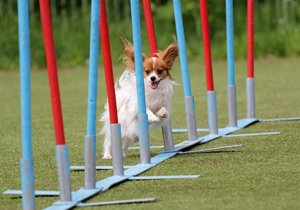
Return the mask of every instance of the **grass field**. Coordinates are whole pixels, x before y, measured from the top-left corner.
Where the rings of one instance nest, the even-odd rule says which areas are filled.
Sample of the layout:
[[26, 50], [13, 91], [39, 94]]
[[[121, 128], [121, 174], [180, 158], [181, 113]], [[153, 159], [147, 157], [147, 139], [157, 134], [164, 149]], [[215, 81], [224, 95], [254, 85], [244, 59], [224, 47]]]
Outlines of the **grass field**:
[[[300, 122], [257, 123], [239, 132], [243, 133], [265, 131], [282, 131], [282, 135], [252, 137], [224, 138], [193, 148], [196, 149], [240, 143], [246, 145], [237, 152], [231, 152], [196, 154], [177, 156], [148, 171], [145, 175], [200, 174], [202, 178], [186, 180], [134, 181], [123, 183], [89, 200], [94, 202], [99, 201], [148, 197], [155, 197], [159, 199], [156, 203], [100, 207], [104, 209], [225, 209], [235, 210], [246, 209], [293, 210], [300, 209], [299, 197], [300, 193]], [[262, 118], [293, 117], [300, 116], [300, 56], [290, 58], [268, 58], [256, 60], [256, 93], [257, 117]], [[55, 146], [47, 74], [45, 70], [32, 70], [32, 108], [33, 140], [35, 175], [35, 189], [57, 190], [57, 176], [55, 158]], [[18, 71], [0, 71], [0, 96], [1, 100], [0, 111], [0, 135], [1, 139], [0, 152], [0, 192], [9, 189], [20, 189], [20, 171], [19, 161], [21, 156], [20, 141], [19, 76]], [[83, 165], [83, 139], [86, 127], [87, 83], [88, 73], [87, 69], [64, 69], [59, 72], [66, 140], [68, 144], [71, 165]], [[207, 127], [207, 116], [205, 92], [205, 78], [202, 59], [190, 62], [190, 69], [193, 94], [195, 96], [198, 127]], [[226, 126], [227, 120], [226, 86], [227, 82], [226, 61], [215, 61], [214, 66], [215, 83], [217, 95], [220, 128]], [[179, 63], [176, 64], [172, 75], [180, 85], [176, 88], [173, 103], [172, 123], [173, 127], [185, 127], [183, 92], [181, 84]], [[236, 73], [238, 104], [238, 118], [245, 118], [245, 87], [246, 61], [236, 61]], [[21, 209], [21, 198], [13, 196], [8, 196], [0, 194], [0, 209]], [[105, 99], [105, 95], [103, 70], [100, 68], [99, 79], [98, 116], [102, 112]], [[72, 187], [74, 191], [83, 186], [83, 172], [71, 172]], [[36, 201], [37, 209], [42, 209], [58, 199], [57, 197], [37, 197]], [[97, 165], [111, 165], [110, 161], [101, 160], [102, 137], [99, 135], [97, 143]], [[150, 133], [151, 145], [162, 145], [162, 134], [157, 130]], [[137, 164], [139, 160], [139, 155], [137, 151], [130, 151], [125, 161], [126, 165]], [[97, 171], [97, 180], [111, 175], [112, 171]], [[187, 139], [186, 134], [175, 134], [174, 138], [177, 143]], [[119, 76], [123, 66], [119, 63], [115, 68], [115, 76]], [[161, 150], [156, 149], [151, 151], [152, 156]]]

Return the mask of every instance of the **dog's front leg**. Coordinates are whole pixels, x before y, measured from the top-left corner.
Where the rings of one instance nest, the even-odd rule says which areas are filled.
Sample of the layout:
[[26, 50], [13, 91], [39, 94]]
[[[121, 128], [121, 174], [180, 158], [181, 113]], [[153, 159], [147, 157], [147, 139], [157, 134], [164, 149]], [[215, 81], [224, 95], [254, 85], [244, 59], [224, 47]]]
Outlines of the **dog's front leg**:
[[168, 118], [168, 112], [166, 108], [164, 107], [162, 107], [156, 114], [158, 117], [163, 118]]
[[146, 106], [146, 110], [148, 117], [148, 122], [151, 123], [158, 122], [161, 120], [147, 107]]

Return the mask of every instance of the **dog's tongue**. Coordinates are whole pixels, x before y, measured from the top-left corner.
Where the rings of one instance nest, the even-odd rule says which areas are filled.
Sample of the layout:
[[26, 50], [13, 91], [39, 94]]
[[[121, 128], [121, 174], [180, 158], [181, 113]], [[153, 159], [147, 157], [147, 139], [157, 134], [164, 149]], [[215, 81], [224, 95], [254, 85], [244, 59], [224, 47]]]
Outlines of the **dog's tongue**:
[[152, 89], [156, 89], [158, 86], [158, 82], [152, 82], [151, 81], [150, 86]]

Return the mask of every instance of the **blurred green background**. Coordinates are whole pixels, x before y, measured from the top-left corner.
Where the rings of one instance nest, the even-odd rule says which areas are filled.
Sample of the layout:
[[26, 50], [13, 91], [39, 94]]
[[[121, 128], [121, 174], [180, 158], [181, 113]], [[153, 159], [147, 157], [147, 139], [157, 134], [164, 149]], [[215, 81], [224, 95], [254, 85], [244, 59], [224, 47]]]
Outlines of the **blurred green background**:
[[[258, 57], [271, 55], [278, 56], [300, 55], [300, 33], [300, 0], [255, 0], [255, 56]], [[59, 67], [63, 67], [88, 66], [89, 44], [90, 0], [51, 0], [54, 30], [56, 49]], [[14, 69], [18, 68], [18, 40], [17, 1], [5, 0], [0, 0], [0, 69]], [[130, 1], [118, 0], [109, 0], [107, 3], [108, 16], [113, 62], [117, 63], [122, 51], [119, 36], [120, 32], [130, 39], [132, 39], [131, 30]], [[189, 58], [202, 58], [202, 44], [199, 9], [199, 0], [181, 0], [187, 45], [187, 50]], [[226, 58], [225, 8], [225, 0], [210, 1], [208, 3], [213, 58], [222, 59]], [[171, 0], [151, 0], [159, 49], [165, 48], [172, 40], [172, 36], [175, 35], [175, 30], [173, 9]], [[34, 68], [41, 68], [45, 67], [45, 61], [40, 19], [38, 0], [30, 0], [31, 54], [31, 63]], [[234, 0], [234, 10], [235, 54], [237, 58], [244, 58], [246, 55], [246, 0]], [[143, 42], [143, 49], [146, 53], [148, 49], [143, 14], [141, 10], [141, 18]]]

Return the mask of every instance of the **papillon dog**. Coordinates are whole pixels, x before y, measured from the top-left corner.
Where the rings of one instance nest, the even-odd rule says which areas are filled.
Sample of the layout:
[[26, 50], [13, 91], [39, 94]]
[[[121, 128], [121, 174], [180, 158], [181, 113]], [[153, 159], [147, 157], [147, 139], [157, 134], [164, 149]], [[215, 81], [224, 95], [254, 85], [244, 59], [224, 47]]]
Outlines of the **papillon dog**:
[[[155, 57], [148, 57], [143, 53], [143, 64], [144, 80], [146, 103], [146, 111], [148, 116], [149, 128], [159, 127], [163, 125], [170, 115], [171, 103], [173, 92], [173, 88], [176, 83], [172, 78], [170, 74], [175, 58], [178, 56], [178, 46], [176, 42], [171, 44], [163, 51], [157, 53]], [[138, 110], [137, 97], [136, 76], [134, 58], [134, 49], [133, 44], [126, 39], [122, 37], [123, 47], [123, 61], [126, 66], [125, 70], [121, 76], [117, 81], [115, 87], [118, 117], [121, 129], [123, 156], [126, 156], [126, 153], [129, 146], [138, 140]], [[103, 114], [101, 115], [100, 122], [104, 123], [100, 134], [104, 134], [103, 155], [103, 159], [112, 159], [110, 126], [108, 105], [106, 103]]]

